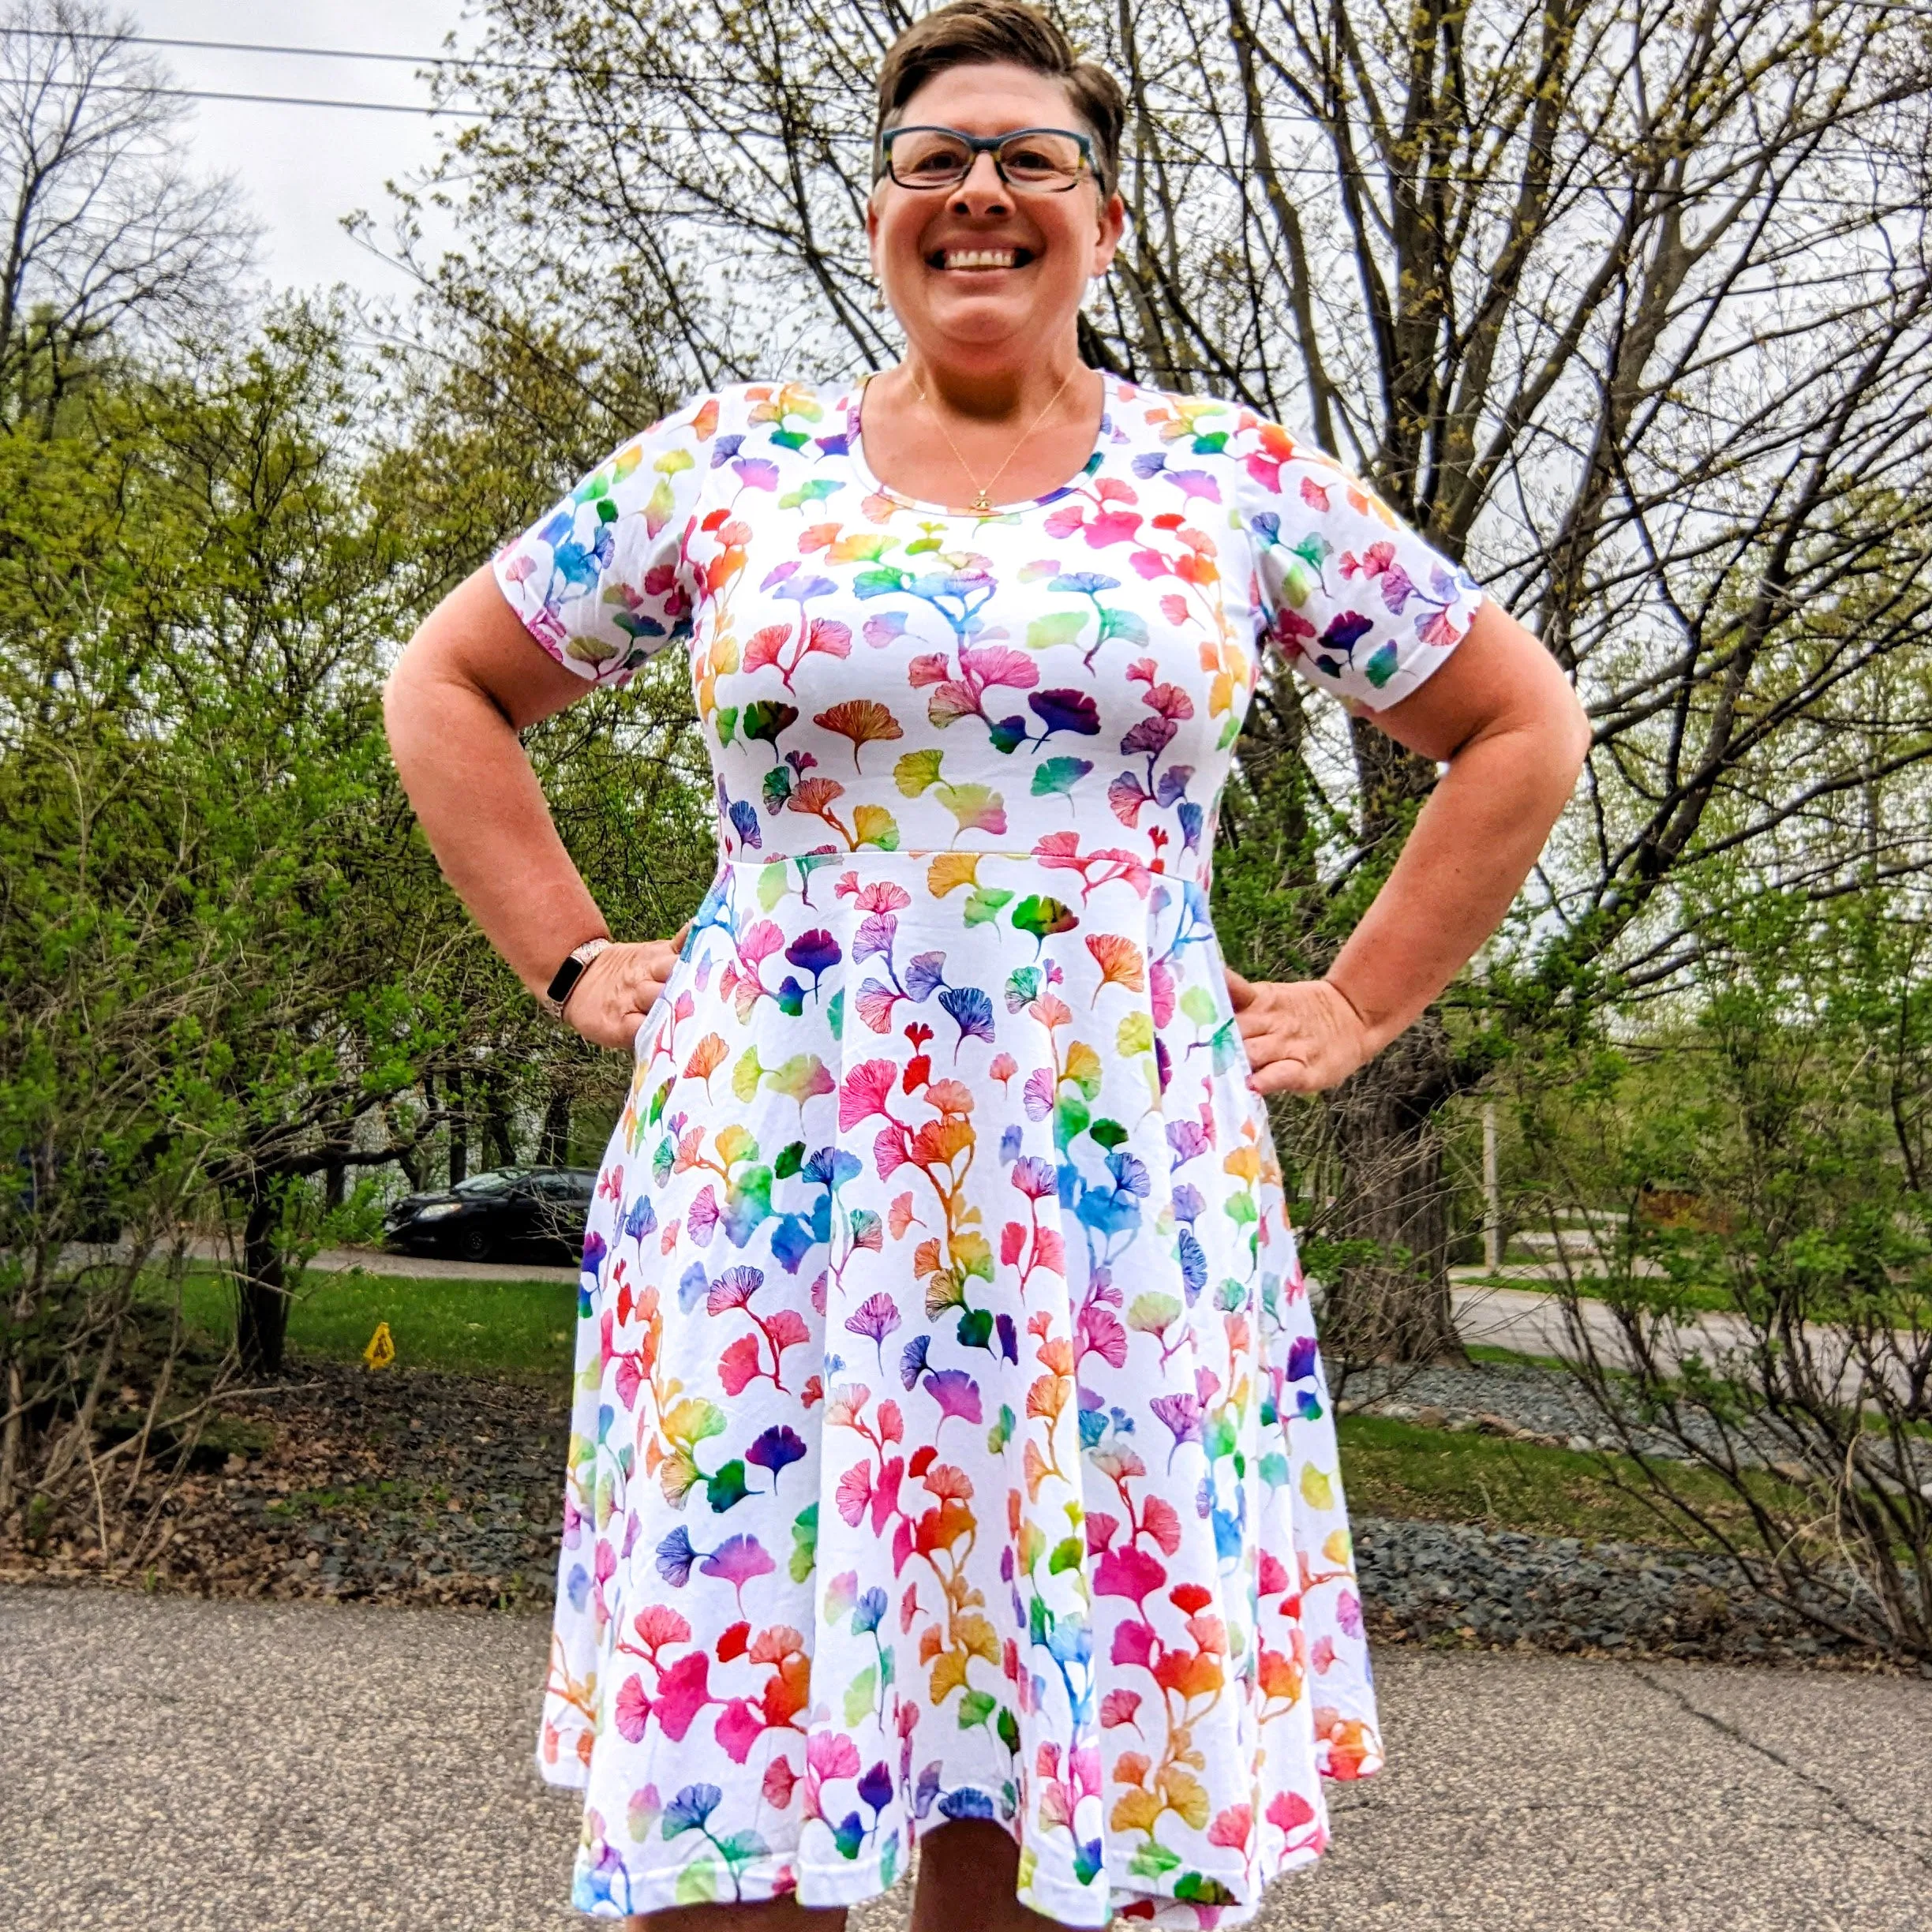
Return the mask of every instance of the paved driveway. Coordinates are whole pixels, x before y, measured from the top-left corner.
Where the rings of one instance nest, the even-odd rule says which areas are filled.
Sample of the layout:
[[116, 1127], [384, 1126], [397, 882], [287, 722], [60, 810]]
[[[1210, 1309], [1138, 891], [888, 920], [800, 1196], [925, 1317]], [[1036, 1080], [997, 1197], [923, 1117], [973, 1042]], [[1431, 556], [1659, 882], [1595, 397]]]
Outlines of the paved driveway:
[[[0, 1927], [14, 1932], [558, 1932], [583, 1923], [563, 1904], [576, 1822], [572, 1799], [536, 1783], [527, 1754], [545, 1630], [534, 1619], [298, 1604], [262, 1605], [15, 1587], [0, 1590]], [[1884, 1678], [1395, 1652], [1380, 1661], [1393, 1767], [1373, 1784], [1339, 1794], [1335, 1850], [1316, 1872], [1282, 1882], [1258, 1923], [1280, 1932], [1924, 1932], [1932, 1893], [1932, 1683]], [[856, 1932], [893, 1932], [904, 1923], [903, 1894], [854, 1915]]]

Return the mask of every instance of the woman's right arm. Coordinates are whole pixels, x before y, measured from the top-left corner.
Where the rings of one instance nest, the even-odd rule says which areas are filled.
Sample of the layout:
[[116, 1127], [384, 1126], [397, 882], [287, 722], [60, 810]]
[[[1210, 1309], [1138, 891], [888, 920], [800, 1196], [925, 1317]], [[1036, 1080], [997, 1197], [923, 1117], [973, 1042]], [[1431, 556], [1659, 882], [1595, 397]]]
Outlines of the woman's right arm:
[[[403, 785], [445, 876], [490, 941], [534, 996], [543, 992], [567, 954], [586, 940], [608, 935], [607, 923], [562, 844], [518, 733], [584, 695], [590, 685], [537, 647], [485, 564], [444, 598], [420, 627], [399, 659], [384, 693], [387, 734]], [[565, 1013], [569, 1024], [596, 1044], [627, 1050], [678, 955], [675, 942], [615, 945], [596, 958], [574, 988]]]

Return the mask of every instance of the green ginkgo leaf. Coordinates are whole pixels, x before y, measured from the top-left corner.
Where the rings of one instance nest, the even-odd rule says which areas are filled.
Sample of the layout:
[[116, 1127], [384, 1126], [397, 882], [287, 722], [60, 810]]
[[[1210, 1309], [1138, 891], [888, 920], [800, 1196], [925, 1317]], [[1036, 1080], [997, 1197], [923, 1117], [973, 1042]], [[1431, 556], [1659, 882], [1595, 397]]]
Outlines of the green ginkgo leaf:
[[1218, 1024], [1219, 1017], [1212, 994], [1204, 987], [1191, 986], [1183, 993], [1180, 1002], [1181, 1011], [1199, 1026], [1212, 1026]]
[[742, 1460], [735, 1459], [723, 1465], [709, 1480], [707, 1491], [710, 1507], [714, 1512], [722, 1513], [730, 1509], [751, 1493], [745, 1479], [745, 1465]]
[[1034, 796], [1069, 796], [1078, 783], [1094, 769], [1091, 762], [1069, 755], [1045, 759], [1035, 769], [1030, 788]]
[[992, 923], [998, 913], [1014, 897], [1010, 890], [996, 888], [975, 887], [969, 893], [963, 909], [964, 922], [968, 927]]
[[992, 1693], [980, 1690], [968, 1690], [962, 1694], [958, 1724], [962, 1730], [984, 1724], [992, 1717], [998, 1707], [998, 1701]]
[[1034, 620], [1028, 627], [1024, 644], [1029, 650], [1041, 650], [1076, 642], [1088, 624], [1088, 614], [1082, 611], [1050, 612]]
[[780, 701], [761, 699], [743, 707], [741, 720], [742, 735], [746, 740], [768, 743], [775, 748], [778, 737], [800, 717], [797, 706]]
[[1073, 930], [1080, 922], [1073, 909], [1052, 896], [1029, 894], [1017, 903], [1010, 917], [1013, 927], [1043, 942], [1045, 938]]
[[894, 781], [904, 796], [916, 798], [941, 781], [943, 753], [934, 748], [906, 753], [896, 762], [893, 769]]
[[795, 1519], [792, 1527], [794, 1548], [788, 1563], [788, 1573], [795, 1583], [803, 1583], [815, 1568], [818, 1512], [817, 1503], [807, 1506]]
[[874, 1704], [878, 1687], [877, 1664], [868, 1664], [852, 1683], [844, 1694], [844, 1714], [847, 1728], [856, 1728], [871, 1715]]
[[756, 1047], [755, 1044], [747, 1048], [733, 1069], [732, 1084], [733, 1094], [741, 1102], [748, 1103], [754, 1098], [764, 1070], [760, 1062]]

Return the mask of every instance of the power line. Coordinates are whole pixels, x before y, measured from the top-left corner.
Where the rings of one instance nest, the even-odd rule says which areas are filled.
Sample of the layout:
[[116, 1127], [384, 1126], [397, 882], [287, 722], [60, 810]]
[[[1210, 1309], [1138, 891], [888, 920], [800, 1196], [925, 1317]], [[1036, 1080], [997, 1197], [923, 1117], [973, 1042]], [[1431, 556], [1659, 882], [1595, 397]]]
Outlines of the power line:
[[[95, 93], [137, 94], [149, 97], [384, 113], [487, 121], [496, 117], [499, 109], [437, 103], [408, 103], [137, 84], [75, 80], [69, 84]], [[1371, 160], [1350, 170], [1275, 162], [1272, 171], [1283, 176], [1331, 178], [1339, 172], [1350, 172], [1363, 178], [1381, 178], [1518, 189], [1526, 185], [1522, 178], [1420, 168], [1395, 169]], [[585, 114], [545, 113], [526, 109], [519, 117], [549, 125], [597, 129], [608, 124]], [[732, 91], [731, 84], [678, 77], [652, 77], [672, 92], [695, 85]], [[870, 146], [871, 137], [858, 129], [818, 129], [824, 139]], [[1273, 123], [1324, 126], [1316, 116], [1277, 112], [1259, 118]], [[1866, 163], [1873, 158], [1867, 150], [1820, 152], [1814, 159]], [[1159, 111], [1189, 118], [1219, 121], [1211, 109], [1169, 107]], [[1703, 148], [1758, 153], [1762, 149], [1744, 143], [1706, 141]], [[776, 131], [749, 127], [737, 131], [749, 137], [777, 141], [785, 138]], [[581, 71], [557, 67], [541, 71], [567, 75]]]
[[[407, 65], [417, 68], [451, 66], [538, 73], [569, 73], [581, 71], [567, 65], [510, 60], [460, 54], [417, 54], [370, 49], [317, 47], [290, 44], [93, 31], [24, 28], [0, 29], [0, 35], [60, 40]], [[1925, 0], [1851, 0], [1850, 10], [1932, 19], [1932, 6]]]
[[[180, 37], [21, 28], [0, 30], [0, 39], [7, 36], [412, 65], [417, 67], [452, 66], [578, 78], [587, 77], [582, 67], [450, 55], [420, 55], [375, 50], [315, 47]], [[429, 118], [492, 119], [497, 110], [440, 103], [410, 103], [265, 93], [253, 91], [103, 82], [76, 82], [99, 92], [133, 92], [170, 99], [415, 115]], [[1425, 170], [1391, 170], [1372, 163], [1354, 170], [1359, 175], [1508, 188], [1524, 185], [1517, 178], [1458, 172], [1443, 174]], [[679, 75], [623, 76], [616, 69], [613, 76], [655, 83], [672, 92], [705, 88], [731, 94], [739, 91], [730, 80]], [[1870, 10], [1899, 12], [1932, 17], [1932, 6], [1910, 0], [1859, 0]], [[1327, 167], [1276, 163], [1275, 174], [1300, 178], [1332, 178], [1338, 170]], [[584, 115], [527, 113], [527, 118], [552, 125], [591, 127], [603, 124]], [[1258, 118], [1285, 125], [1323, 126], [1320, 118], [1297, 111], [1275, 111]], [[849, 99], [849, 89], [792, 83], [800, 92], [822, 99]], [[1211, 110], [1170, 105], [1156, 111], [1193, 119], [1219, 120]], [[870, 137], [856, 130], [826, 130], [829, 139], [870, 144]], [[1852, 152], [1818, 158], [1865, 161], [1870, 155]], [[747, 129], [747, 133], [777, 139], [762, 130]]]

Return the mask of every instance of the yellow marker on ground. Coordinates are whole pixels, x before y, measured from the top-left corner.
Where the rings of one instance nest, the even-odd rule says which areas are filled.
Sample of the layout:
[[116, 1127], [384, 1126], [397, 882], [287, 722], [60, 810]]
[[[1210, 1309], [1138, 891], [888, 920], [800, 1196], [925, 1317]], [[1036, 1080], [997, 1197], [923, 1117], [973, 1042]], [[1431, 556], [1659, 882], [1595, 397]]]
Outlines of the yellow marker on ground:
[[363, 1353], [363, 1358], [367, 1366], [373, 1370], [385, 1368], [394, 1361], [396, 1352], [387, 1321], [379, 1322], [369, 1342]]

